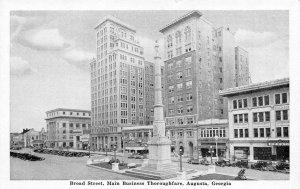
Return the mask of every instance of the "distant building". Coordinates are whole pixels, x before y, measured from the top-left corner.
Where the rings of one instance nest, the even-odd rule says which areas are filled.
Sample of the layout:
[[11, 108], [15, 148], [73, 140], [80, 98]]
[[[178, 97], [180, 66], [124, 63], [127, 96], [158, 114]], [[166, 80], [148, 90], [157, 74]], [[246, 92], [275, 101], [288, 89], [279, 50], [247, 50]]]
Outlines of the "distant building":
[[227, 89], [220, 92], [220, 95], [228, 98], [228, 109], [230, 152], [230, 159], [249, 159], [250, 161], [263, 160], [289, 160], [290, 154], [289, 148], [290, 144], [289, 140], [290, 130], [290, 106], [289, 79], [287, 78], [275, 80]]
[[153, 126], [151, 125], [148, 125], [144, 126], [139, 126], [123, 127], [122, 130], [123, 146], [123, 150], [127, 152], [139, 153], [148, 151], [148, 148], [147, 143], [153, 135]]
[[249, 62], [248, 53], [247, 51], [240, 47], [235, 47], [235, 87], [246, 85], [250, 84], [249, 66]]
[[46, 119], [47, 131], [47, 147], [70, 147], [77, 148], [80, 146], [74, 146], [74, 136], [81, 136], [85, 130], [89, 130], [91, 126], [90, 127], [91, 122], [90, 111], [86, 110], [74, 109], [59, 108], [52, 110], [46, 112]]

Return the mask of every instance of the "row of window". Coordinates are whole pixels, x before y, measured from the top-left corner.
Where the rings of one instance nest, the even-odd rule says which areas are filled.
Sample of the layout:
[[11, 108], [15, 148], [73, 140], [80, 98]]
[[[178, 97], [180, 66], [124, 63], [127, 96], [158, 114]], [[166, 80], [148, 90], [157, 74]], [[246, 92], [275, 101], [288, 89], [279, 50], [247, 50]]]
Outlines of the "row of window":
[[[187, 93], [186, 96], [186, 101], [191, 101], [193, 97], [192, 98], [192, 93]], [[183, 95], [179, 95], [178, 97], [177, 95], [177, 102], [183, 102], [184, 100], [184, 99]], [[174, 104], [175, 102], [175, 97], [173, 96], [174, 97], [169, 97], [169, 104]]]
[[[253, 121], [254, 123], [259, 122], [269, 122], [270, 120], [270, 111], [265, 111], [267, 112], [254, 112], [253, 115]], [[289, 120], [288, 111], [289, 110], [277, 110], [276, 112], [275, 110], [275, 115], [276, 121], [284, 121]], [[234, 123], [248, 123], [248, 113], [244, 113], [246, 114], [234, 114], [233, 117]]]
[[[271, 137], [271, 129], [269, 128], [254, 128], [253, 131], [253, 137], [256, 138], [260, 138]], [[249, 136], [249, 130], [247, 129], [234, 129], [234, 138], [248, 138]], [[288, 137], [289, 135], [289, 128], [287, 127], [276, 127], [276, 137]]]
[[[262, 96], [254, 97], [252, 99], [252, 107], [254, 107], [265, 106], [270, 105], [269, 95], [264, 95], [266, 96]], [[246, 108], [248, 107], [247, 99], [236, 99], [238, 100], [233, 100], [233, 109], [237, 109]], [[275, 103], [276, 105], [281, 104], [286, 104], [288, 101], [287, 93], [283, 93], [279, 94], [275, 94]]]
[[[176, 119], [176, 124], [179, 125], [183, 125], [184, 123], [184, 118], [182, 117], [178, 117], [180, 118], [167, 118], [166, 121], [166, 125], [175, 125], [175, 121]], [[195, 118], [193, 117], [186, 117], [186, 122], [187, 124], [191, 124], [195, 123]]]
[[[187, 105], [186, 108], [186, 113], [192, 113], [193, 111], [193, 105]], [[177, 110], [177, 114], [183, 114], [184, 110], [183, 111], [183, 107], [178, 107]], [[168, 115], [171, 116], [175, 114], [174, 109], [169, 109], [168, 111]]]
[[[192, 81], [188, 81], [185, 83], [186, 89], [191, 89], [192, 87]], [[175, 85], [170, 85], [168, 88], [169, 93], [170, 93], [174, 92], [175, 86]], [[178, 90], [183, 90], [183, 83], [180, 83], [176, 85], [177, 89]]]

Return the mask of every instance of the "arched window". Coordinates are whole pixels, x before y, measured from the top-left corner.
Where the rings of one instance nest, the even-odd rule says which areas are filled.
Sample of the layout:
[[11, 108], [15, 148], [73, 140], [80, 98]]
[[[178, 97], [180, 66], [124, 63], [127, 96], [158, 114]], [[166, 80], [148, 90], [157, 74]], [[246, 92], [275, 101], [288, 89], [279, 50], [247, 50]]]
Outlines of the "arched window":
[[167, 45], [168, 49], [170, 47], [172, 47], [172, 36], [170, 34], [167, 38]]
[[186, 43], [190, 43], [191, 41], [191, 30], [189, 26], [188, 25], [185, 29], [185, 41]]
[[176, 45], [180, 45], [181, 43], [181, 32], [179, 31], [177, 31], [175, 35], [176, 41]]

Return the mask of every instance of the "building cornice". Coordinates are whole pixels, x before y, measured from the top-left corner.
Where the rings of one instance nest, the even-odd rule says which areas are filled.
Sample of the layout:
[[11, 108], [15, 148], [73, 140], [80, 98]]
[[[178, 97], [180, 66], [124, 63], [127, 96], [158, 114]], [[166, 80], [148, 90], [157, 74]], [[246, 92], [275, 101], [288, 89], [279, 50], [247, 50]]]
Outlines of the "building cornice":
[[135, 28], [124, 22], [117, 18], [110, 15], [105, 16], [98, 24], [97, 23], [94, 29], [96, 29], [101, 25], [107, 21], [110, 21], [123, 27], [135, 33], [136, 33], [136, 32]]
[[219, 92], [220, 96], [227, 97], [232, 96], [249, 93], [252, 92], [256, 92], [265, 90], [270, 89], [284, 87], [289, 87], [289, 78], [282, 78], [284, 79], [279, 79], [265, 82], [252, 84], [238, 87], [231, 88], [220, 91]]
[[46, 113], [49, 113], [59, 111], [69, 111], [78, 112], [82, 112], [91, 113], [91, 111], [89, 110], [76, 109], [62, 108], [57, 108], [57, 109], [46, 111]]
[[196, 17], [198, 18], [202, 16], [202, 13], [199, 11], [192, 11], [178, 18], [164, 27], [159, 30], [159, 32], [163, 33], [175, 25], [179, 24], [180, 23], [189, 19], [189, 18]]

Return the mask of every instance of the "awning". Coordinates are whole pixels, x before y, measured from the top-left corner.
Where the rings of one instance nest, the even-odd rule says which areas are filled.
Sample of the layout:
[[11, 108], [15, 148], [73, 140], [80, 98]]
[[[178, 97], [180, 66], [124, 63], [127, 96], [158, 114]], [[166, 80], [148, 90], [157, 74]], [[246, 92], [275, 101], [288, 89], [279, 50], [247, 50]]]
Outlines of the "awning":
[[[215, 144], [214, 146], [208, 145], [203, 145], [199, 146], [200, 149], [204, 148], [205, 149], [210, 149], [211, 146], [213, 150], [214, 149], [216, 148]], [[218, 145], [217, 149], [221, 149], [225, 150], [226, 148], [226, 146], [222, 145], [218, 146], [220, 145]]]
[[146, 148], [144, 147], [125, 147], [126, 150], [146, 150]]

